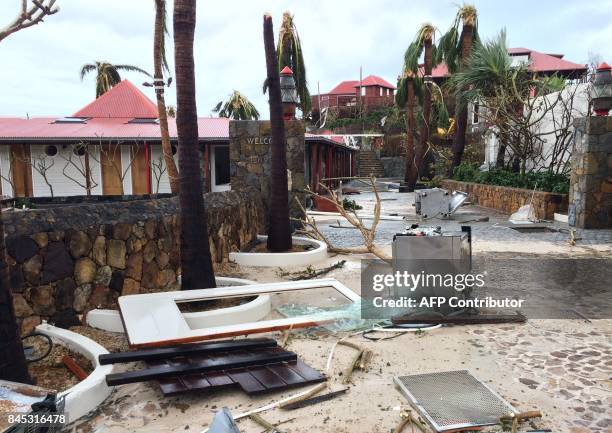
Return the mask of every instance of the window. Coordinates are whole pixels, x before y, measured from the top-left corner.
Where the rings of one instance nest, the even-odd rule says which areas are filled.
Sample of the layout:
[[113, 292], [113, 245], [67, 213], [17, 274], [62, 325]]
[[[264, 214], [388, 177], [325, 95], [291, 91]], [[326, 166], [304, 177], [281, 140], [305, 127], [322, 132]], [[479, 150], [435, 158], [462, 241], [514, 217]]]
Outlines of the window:
[[383, 89], [382, 86], [379, 90], [379, 96], [383, 96]]
[[479, 107], [478, 103], [474, 103], [473, 105], [472, 122], [474, 124], [478, 124], [479, 122]]
[[365, 96], [366, 94], [366, 89], [365, 87], [361, 87], [361, 96]]
[[230, 184], [230, 165], [229, 150], [229, 146], [215, 146], [214, 148], [215, 156], [215, 184], [217, 185]]
[[57, 155], [58, 151], [57, 146], [53, 145], [49, 145], [45, 147], [44, 151], [47, 156], [52, 157], [56, 155]]
[[64, 118], [57, 119], [52, 123], [61, 124], [84, 124], [90, 118], [84, 117], [62, 117]]
[[157, 124], [159, 123], [158, 119], [154, 118], [134, 118], [130, 120], [127, 122], [130, 124]]

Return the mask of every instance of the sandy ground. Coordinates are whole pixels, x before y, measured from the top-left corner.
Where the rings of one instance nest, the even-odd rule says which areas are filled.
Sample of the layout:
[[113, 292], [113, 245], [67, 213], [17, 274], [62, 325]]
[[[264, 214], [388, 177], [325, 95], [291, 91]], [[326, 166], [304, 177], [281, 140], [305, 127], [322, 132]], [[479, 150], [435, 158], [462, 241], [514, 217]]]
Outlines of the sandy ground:
[[[538, 408], [545, 416], [536, 422], [538, 427], [568, 433], [612, 432], [612, 320], [576, 320], [532, 320], [520, 325], [482, 325], [446, 327], [418, 334], [408, 333], [391, 340], [371, 342], [358, 335], [349, 339], [373, 350], [375, 354], [369, 370], [355, 372], [348, 393], [331, 401], [292, 411], [275, 409], [262, 413], [264, 418], [273, 423], [283, 422], [277, 431], [288, 433], [306, 432], [319, 433], [388, 433], [398, 424], [400, 408], [408, 408], [407, 401], [395, 388], [392, 381], [394, 376], [465, 369], [490, 386], [521, 412]], [[296, 390], [251, 398], [240, 392], [230, 390], [208, 394], [192, 394], [164, 399], [155, 383], [142, 383], [117, 387], [110, 398], [99, 410], [71, 426], [72, 432], [202, 432], [220, 407], [227, 407], [235, 414], [256, 408], [293, 394]], [[511, 252], [542, 256], [612, 258], [612, 231], [579, 231], [578, 246], [569, 246], [567, 232], [524, 235], [504, 227], [507, 216], [472, 206], [464, 206], [453, 222], [430, 220], [433, 225], [453, 225], [461, 218], [477, 215], [491, 217], [488, 222], [473, 223], [474, 234], [473, 251], [476, 256]], [[288, 347], [317, 369], [324, 371], [328, 355], [334, 343], [347, 333], [314, 335], [295, 331]], [[343, 259], [348, 261], [344, 267], [331, 272], [326, 276], [336, 278], [356, 292], [360, 291], [360, 260], [366, 256], [333, 256], [314, 267], [321, 268]], [[413, 194], [384, 193], [383, 212], [415, 217], [410, 203]], [[340, 374], [354, 355], [348, 347], [338, 347], [329, 379], [333, 390], [342, 387]], [[232, 275], [259, 281], [279, 281], [278, 268], [236, 268]], [[393, 223], [382, 230], [384, 237], [379, 238], [383, 249], [390, 254], [389, 233], [400, 230], [406, 223]], [[238, 422], [242, 433], [260, 433], [265, 429], [247, 418]], [[353, 196], [366, 210], [374, 204], [370, 195]], [[338, 229], [345, 232], [339, 237], [349, 243], [356, 230]], [[321, 222], [335, 223], [336, 218], [320, 217]]]

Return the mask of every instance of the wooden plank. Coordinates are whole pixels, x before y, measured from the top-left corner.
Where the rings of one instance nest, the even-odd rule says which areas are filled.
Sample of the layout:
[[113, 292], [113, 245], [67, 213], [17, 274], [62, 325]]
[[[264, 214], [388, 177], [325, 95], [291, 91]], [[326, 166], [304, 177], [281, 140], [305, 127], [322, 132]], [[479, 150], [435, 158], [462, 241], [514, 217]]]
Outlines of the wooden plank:
[[268, 369], [264, 366], [259, 366], [257, 367], [252, 367], [248, 368], [249, 372], [268, 390], [272, 390], [287, 387], [287, 383], [286, 383], [277, 375], [272, 371]]
[[244, 369], [237, 370], [232, 370], [227, 372], [234, 382], [239, 384], [243, 391], [249, 394], [253, 394], [263, 392], [267, 390], [248, 370]]
[[292, 352], [285, 352], [271, 355], [267, 354], [261, 354], [245, 356], [230, 356], [222, 358], [208, 360], [203, 362], [190, 365], [170, 366], [161, 366], [149, 368], [141, 370], [111, 374], [106, 376], [106, 385], [113, 386], [151, 380], [157, 380], [164, 378], [196, 373], [206, 373], [229, 369], [263, 365], [270, 363], [288, 361], [297, 361], [297, 355]]
[[160, 360], [181, 356], [188, 357], [193, 357], [197, 355], [205, 355], [238, 350], [272, 347], [276, 347], [277, 344], [275, 340], [267, 338], [258, 338], [254, 339], [230, 340], [196, 344], [187, 344], [164, 348], [151, 349], [105, 354], [99, 356], [99, 362], [103, 365], [128, 362]]
[[209, 383], [213, 386], [224, 386], [233, 384], [234, 382], [231, 377], [224, 372], [215, 372], [209, 373], [203, 375]]
[[161, 379], [158, 381], [161, 389], [164, 395], [171, 395], [187, 391], [188, 390], [181, 381], [175, 378], [168, 378], [164, 379]]
[[213, 386], [213, 385], [204, 375], [200, 374], [196, 374], [192, 375], [181, 376], [180, 378], [171, 379], [179, 381], [184, 385], [187, 390], [199, 390], [209, 388]]
[[285, 362], [280, 364], [274, 364], [265, 366], [270, 370], [279, 376], [283, 381], [289, 385], [293, 385], [303, 383], [305, 379], [290, 368], [288, 366]]
[[14, 197], [31, 197], [33, 194], [32, 174], [30, 145], [11, 144], [10, 147], [10, 163], [12, 167], [12, 179], [14, 189], [13, 194]]
[[288, 363], [287, 366], [296, 373], [308, 381], [316, 381], [325, 379], [325, 376], [316, 370], [306, 364], [300, 359], [296, 359], [296, 363]]
[[146, 150], [143, 146], [133, 145], [131, 149], [133, 161], [131, 166], [132, 182], [132, 194], [136, 195], [149, 194], [151, 193], [149, 184], [150, 174], [150, 164]]

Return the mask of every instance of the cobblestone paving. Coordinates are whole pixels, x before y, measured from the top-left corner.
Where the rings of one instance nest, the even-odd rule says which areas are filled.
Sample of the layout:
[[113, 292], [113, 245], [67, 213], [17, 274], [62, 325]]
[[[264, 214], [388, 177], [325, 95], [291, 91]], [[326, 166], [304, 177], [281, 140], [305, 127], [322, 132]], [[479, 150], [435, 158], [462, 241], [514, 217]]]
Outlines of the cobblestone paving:
[[516, 327], [480, 327], [469, 330], [476, 339], [468, 340], [471, 344], [485, 345], [484, 350], [501, 356], [497, 362], [500, 368], [506, 370], [510, 368], [515, 381], [532, 390], [541, 390], [551, 396], [560, 406], [565, 407], [565, 416], [557, 422], [562, 432], [581, 433], [612, 433], [612, 395], [609, 382], [612, 371], [612, 333], [597, 327], [598, 331], [576, 332], [555, 329], [545, 322], [530, 323], [518, 333]]

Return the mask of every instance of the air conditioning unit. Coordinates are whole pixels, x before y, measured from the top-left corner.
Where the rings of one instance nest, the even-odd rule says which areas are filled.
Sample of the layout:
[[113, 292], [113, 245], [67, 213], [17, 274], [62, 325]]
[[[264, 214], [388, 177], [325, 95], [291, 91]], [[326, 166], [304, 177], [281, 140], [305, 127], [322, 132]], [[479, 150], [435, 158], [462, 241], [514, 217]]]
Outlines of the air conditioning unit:
[[427, 219], [437, 217], [448, 218], [464, 203], [467, 198], [468, 194], [464, 192], [456, 191], [451, 194], [448, 190], [437, 188], [419, 190], [415, 191], [415, 206], [416, 214]]

